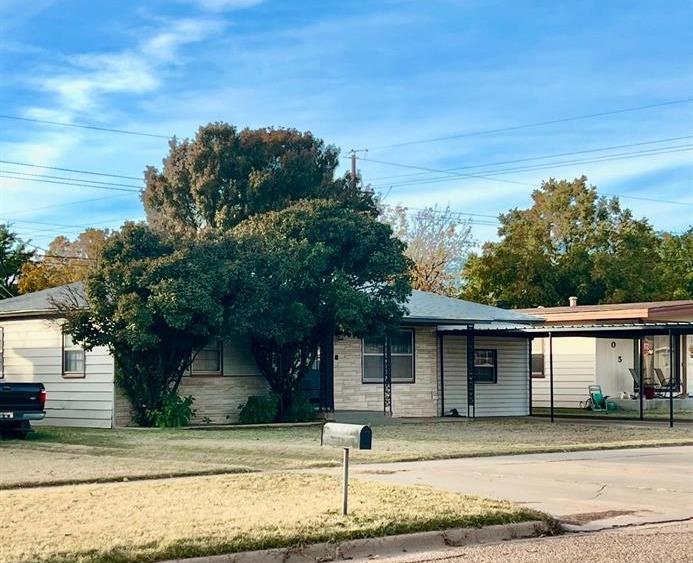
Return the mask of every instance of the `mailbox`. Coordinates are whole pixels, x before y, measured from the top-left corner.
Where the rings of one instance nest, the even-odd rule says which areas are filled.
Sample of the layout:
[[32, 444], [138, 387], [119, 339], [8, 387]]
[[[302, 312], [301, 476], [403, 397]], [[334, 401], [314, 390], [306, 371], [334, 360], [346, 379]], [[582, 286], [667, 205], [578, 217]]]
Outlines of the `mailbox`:
[[372, 431], [370, 427], [365, 425], [336, 423], [328, 422], [322, 428], [321, 445], [364, 450], [370, 450], [372, 447]]

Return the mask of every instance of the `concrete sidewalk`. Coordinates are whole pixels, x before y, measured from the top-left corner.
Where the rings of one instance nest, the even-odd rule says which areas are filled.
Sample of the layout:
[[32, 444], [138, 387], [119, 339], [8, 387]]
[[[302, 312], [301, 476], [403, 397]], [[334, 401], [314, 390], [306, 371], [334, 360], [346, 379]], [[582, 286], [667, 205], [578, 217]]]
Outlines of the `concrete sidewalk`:
[[[507, 499], [558, 517], [570, 529], [591, 530], [614, 526], [678, 520], [693, 517], [693, 446], [540, 454], [351, 466], [354, 478], [401, 484], [423, 484], [442, 489], [500, 499]], [[337, 474], [339, 470], [328, 469], [323, 472]]]

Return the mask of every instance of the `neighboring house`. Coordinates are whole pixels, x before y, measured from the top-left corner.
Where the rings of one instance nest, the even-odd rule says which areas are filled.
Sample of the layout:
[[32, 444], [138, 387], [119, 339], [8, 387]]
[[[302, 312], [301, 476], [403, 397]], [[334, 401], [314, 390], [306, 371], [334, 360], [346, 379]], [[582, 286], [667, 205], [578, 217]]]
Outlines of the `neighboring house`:
[[[389, 397], [393, 417], [433, 417], [448, 414], [454, 409], [462, 416], [505, 416], [529, 414], [529, 337], [521, 332], [523, 327], [537, 322], [535, 318], [524, 314], [418, 291], [414, 291], [408, 303], [408, 313], [402, 321], [401, 330], [390, 342], [391, 387], [384, 384], [385, 347], [378, 341], [337, 336], [322, 354], [322, 369], [307, 377], [306, 391], [320, 397], [321, 405], [336, 412], [359, 411], [382, 413]], [[12, 381], [38, 381], [45, 384], [48, 394], [46, 424], [105, 428], [131, 424], [128, 400], [114, 383], [114, 360], [104, 347], [86, 352], [62, 332], [62, 323], [53, 306], [54, 300], [63, 298], [67, 290], [59, 287], [0, 301], [0, 377]], [[212, 343], [196, 355], [190, 374], [182, 382], [179, 393], [195, 397], [196, 422], [227, 423], [237, 421], [240, 406], [249, 396], [267, 393], [267, 385], [256, 365], [247, 339], [238, 338], [224, 343]], [[467, 357], [473, 358], [474, 381], [469, 378]], [[72, 289], [79, 291], [80, 286], [72, 284]]]
[[[554, 399], [556, 407], [576, 407], [587, 398], [589, 384], [599, 384], [606, 395], [619, 398], [623, 393], [633, 394], [637, 387], [633, 374], [637, 374], [639, 363], [639, 339], [611, 337], [600, 338], [588, 334], [606, 326], [639, 327], [643, 331], [644, 384], [658, 385], [657, 369], [667, 381], [671, 372], [669, 362], [669, 338], [667, 334], [647, 335], [647, 324], [693, 322], [693, 300], [594, 305], [578, 305], [576, 299], [572, 298], [569, 306], [522, 309], [518, 310], [545, 320], [544, 330], [549, 330], [553, 327], [574, 327], [585, 332], [586, 336], [562, 336], [557, 330], [553, 339]], [[532, 343], [532, 405], [542, 407], [549, 406], [549, 360], [548, 337], [536, 337]], [[680, 335], [680, 383], [679, 392], [685, 396], [689, 393], [688, 375], [693, 373], [693, 335]]]

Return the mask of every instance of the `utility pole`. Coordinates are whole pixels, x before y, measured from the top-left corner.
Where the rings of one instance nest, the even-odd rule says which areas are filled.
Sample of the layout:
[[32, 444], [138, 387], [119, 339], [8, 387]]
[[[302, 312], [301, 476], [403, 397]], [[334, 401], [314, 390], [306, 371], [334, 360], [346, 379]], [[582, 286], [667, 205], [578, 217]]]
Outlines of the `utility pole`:
[[356, 158], [356, 151], [352, 149], [350, 152], [351, 164], [351, 170], [350, 181], [352, 189], [356, 189], [357, 178], [356, 173], [357, 175]]

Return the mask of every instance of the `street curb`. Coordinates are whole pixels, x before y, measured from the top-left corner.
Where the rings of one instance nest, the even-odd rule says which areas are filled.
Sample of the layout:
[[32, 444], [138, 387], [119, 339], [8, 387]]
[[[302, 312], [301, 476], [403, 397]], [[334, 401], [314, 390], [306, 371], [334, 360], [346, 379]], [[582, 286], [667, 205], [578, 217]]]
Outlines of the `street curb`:
[[535, 537], [551, 533], [550, 529], [544, 521], [531, 521], [519, 523], [487, 526], [480, 528], [459, 528], [441, 531], [422, 532], [390, 536], [313, 544], [301, 547], [289, 547], [183, 559], [168, 560], [161, 563], [309, 563], [352, 560], [432, 550], [440, 550], [450, 547], [458, 547], [476, 544], [494, 543], [511, 540]]

